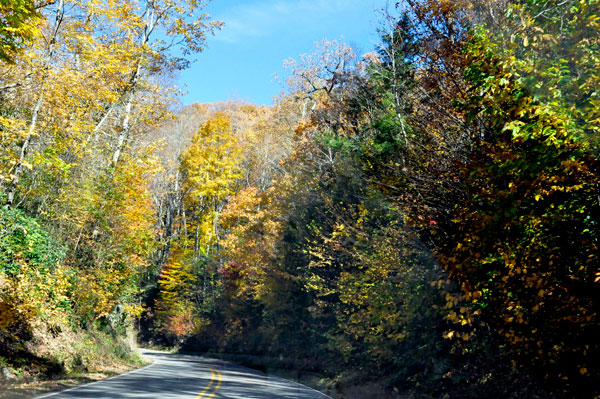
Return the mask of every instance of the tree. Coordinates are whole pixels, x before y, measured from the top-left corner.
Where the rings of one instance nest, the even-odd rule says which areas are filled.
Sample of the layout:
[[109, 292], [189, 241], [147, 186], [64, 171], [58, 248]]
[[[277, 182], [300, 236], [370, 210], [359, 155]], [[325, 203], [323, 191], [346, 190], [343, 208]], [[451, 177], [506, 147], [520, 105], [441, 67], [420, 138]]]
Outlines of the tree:
[[67, 325], [70, 308], [72, 304], [70, 295], [72, 288], [68, 270], [63, 266], [64, 251], [39, 224], [35, 219], [26, 216], [20, 211], [1, 208], [0, 213], [0, 302], [0, 345], [5, 349], [15, 349], [3, 346], [14, 344], [28, 337], [37, 328], [45, 329], [60, 328]]
[[193, 248], [195, 256], [203, 255], [208, 256], [213, 245], [217, 244], [220, 238], [217, 231], [219, 214], [223, 208], [226, 198], [232, 193], [237, 180], [241, 175], [239, 154], [240, 150], [239, 144], [232, 131], [229, 116], [219, 113], [204, 123], [193, 137], [190, 145], [182, 155], [181, 167], [184, 178], [185, 201], [194, 218]]
[[[210, 21], [209, 15], [199, 12], [207, 3], [194, 1], [152, 1], [128, 2], [113, 0], [103, 2], [60, 0], [30, 8], [27, 2], [3, 2], [2, 14], [14, 22], [18, 13], [32, 12], [30, 22], [38, 28], [40, 38], [0, 67], [0, 184], [2, 201], [10, 207], [23, 209], [29, 214], [36, 215], [66, 247], [65, 265], [70, 271], [72, 310], [76, 321], [88, 326], [98, 320], [113, 327], [139, 312], [138, 286], [143, 275], [147, 275], [148, 259], [154, 248], [154, 211], [148, 189], [159, 168], [155, 155], [159, 146], [148, 133], [172, 114], [171, 108], [176, 89], [168, 87], [171, 74], [188, 66], [187, 57], [202, 50], [207, 35], [220, 27], [221, 23]], [[26, 31], [12, 29], [17, 47], [24, 47], [25, 41], [17, 42], [17, 35]]]
[[511, 4], [507, 11], [507, 20], [503, 27], [495, 29], [491, 41], [498, 44], [498, 48], [504, 59], [510, 60], [511, 71], [534, 96], [539, 101], [570, 119], [570, 134], [581, 136], [593, 146], [596, 153], [598, 152], [598, 138], [599, 121], [597, 93], [598, 81], [598, 37], [595, 33], [600, 29], [598, 15], [600, 5], [596, 0], [590, 1], [518, 1]]
[[484, 32], [479, 34], [469, 48], [472, 62], [466, 73], [471, 99], [463, 105], [469, 119], [482, 118], [489, 130], [485, 140], [481, 140], [469, 161], [460, 166], [463, 171], [461, 180], [467, 193], [455, 207], [451, 223], [446, 228], [451, 239], [439, 251], [440, 259], [492, 327], [504, 336], [511, 350], [525, 361], [543, 365], [546, 373], [567, 380], [590, 376], [594, 369], [592, 358], [598, 349], [594, 338], [598, 328], [594, 291], [596, 272], [598, 231], [596, 221], [600, 205], [597, 200], [597, 186], [598, 162], [572, 134], [569, 116], [554, 111], [544, 103], [537, 103], [519, 82], [511, 78], [510, 63], [502, 63], [495, 56]]
[[38, 11], [34, 0], [6, 0], [0, 6], [0, 60], [11, 63], [17, 55], [18, 51], [30, 44], [39, 32], [37, 24], [38, 20], [41, 16]]
[[221, 266], [219, 271], [223, 276], [223, 282], [229, 291], [227, 295], [253, 299], [258, 299], [264, 294], [265, 286], [265, 278], [275, 261], [277, 244], [281, 228], [280, 224], [273, 216], [274, 211], [272, 201], [273, 190], [262, 192], [255, 187], [247, 187], [231, 197], [221, 215], [221, 226], [227, 233], [221, 244], [223, 250], [222, 255], [226, 260]]

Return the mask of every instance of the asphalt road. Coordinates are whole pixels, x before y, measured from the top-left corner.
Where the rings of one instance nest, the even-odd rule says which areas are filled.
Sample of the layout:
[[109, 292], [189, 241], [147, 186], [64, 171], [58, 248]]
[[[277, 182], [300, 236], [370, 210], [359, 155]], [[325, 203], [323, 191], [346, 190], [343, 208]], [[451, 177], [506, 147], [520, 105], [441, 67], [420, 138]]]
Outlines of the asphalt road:
[[197, 357], [142, 350], [144, 357], [154, 360], [153, 364], [131, 372], [102, 381], [84, 385], [55, 393], [40, 396], [36, 399], [84, 399], [88, 398], [101, 399], [146, 399], [153, 398], [167, 399], [171, 398], [188, 399], [331, 399], [326, 395], [302, 385], [276, 377], [268, 376], [260, 372], [222, 361]]

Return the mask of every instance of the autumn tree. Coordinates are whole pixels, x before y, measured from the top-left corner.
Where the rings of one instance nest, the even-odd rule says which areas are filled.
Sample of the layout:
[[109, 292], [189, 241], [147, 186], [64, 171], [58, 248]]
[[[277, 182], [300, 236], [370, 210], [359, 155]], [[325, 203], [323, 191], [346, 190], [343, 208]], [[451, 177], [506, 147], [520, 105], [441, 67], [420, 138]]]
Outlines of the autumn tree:
[[[214, 268], [208, 262], [217, 250], [221, 237], [219, 218], [227, 199], [233, 192], [238, 180], [241, 176], [240, 159], [241, 147], [232, 130], [230, 117], [223, 113], [216, 113], [200, 126], [191, 139], [189, 146], [182, 151], [180, 160], [181, 186], [181, 213], [177, 220], [179, 232], [178, 240], [172, 245], [177, 251], [166, 255], [167, 259], [160, 273], [158, 303], [161, 310], [159, 316], [167, 331], [177, 336], [185, 331], [187, 335], [197, 330], [173, 326], [174, 320], [179, 320], [178, 325], [191, 325], [199, 322], [204, 302], [209, 303], [214, 299]], [[188, 314], [181, 313], [188, 308], [189, 298], [196, 298], [194, 309], [198, 310]], [[177, 276], [183, 273], [190, 277], [179, 281]]]
[[38, 223], [35, 219], [26, 216], [20, 211], [0, 208], [0, 233], [2, 237], [0, 244], [0, 345], [4, 353], [9, 354], [18, 347], [18, 343], [30, 336], [37, 330], [58, 329], [67, 327], [72, 303], [72, 287], [69, 270], [63, 265], [65, 251]]
[[239, 144], [233, 134], [229, 117], [224, 114], [216, 114], [213, 118], [203, 124], [194, 136], [190, 145], [182, 155], [182, 169], [184, 176], [184, 189], [186, 193], [186, 203], [192, 214], [194, 224], [190, 227], [192, 232], [194, 253], [208, 256], [213, 246], [218, 243], [218, 217], [224, 205], [224, 201], [232, 192], [237, 179], [242, 175], [239, 166], [239, 157], [240, 151]]
[[[2, 142], [0, 153], [1, 201], [11, 208], [20, 208], [37, 217], [67, 249], [62, 263], [71, 271], [70, 282], [75, 288], [69, 293], [75, 322], [89, 326], [97, 322], [114, 327], [139, 314], [138, 285], [149, 264], [148, 260], [154, 251], [154, 210], [149, 191], [150, 183], [160, 168], [156, 158], [158, 143], [147, 134], [162, 121], [169, 118], [176, 90], [168, 86], [171, 74], [188, 66], [189, 56], [202, 50], [207, 35], [221, 26], [201, 11], [205, 2], [109, 1], [105, 2], [62, 0], [42, 3], [16, 2], [2, 2], [2, 22], [12, 23], [21, 14], [21, 22], [34, 23], [24, 18], [26, 11], [33, 17], [40, 36], [0, 68], [0, 135]], [[2, 34], [14, 34], [13, 48], [23, 47], [17, 36], [26, 37], [29, 32], [18, 26], [5, 30], [3, 25]]]
[[568, 2], [516, 1], [507, 8], [507, 18], [503, 27], [492, 27], [491, 41], [498, 44], [498, 49], [504, 59], [510, 59], [511, 71], [534, 97], [570, 119], [570, 134], [580, 136], [592, 144], [597, 152], [598, 109], [596, 100], [597, 94], [598, 37], [595, 33], [598, 29], [598, 14], [600, 7], [597, 1]]
[[7, 62], [13, 62], [19, 50], [31, 43], [38, 32], [37, 22], [40, 17], [34, 0], [7, 0], [0, 5], [0, 60]]
[[[598, 206], [595, 196], [596, 161], [584, 137], [592, 130], [593, 120], [584, 120], [578, 106], [586, 107], [567, 86], [575, 81], [566, 77], [570, 70], [558, 68], [553, 56], [548, 63], [535, 61], [543, 51], [561, 51], [553, 47], [558, 41], [577, 42], [579, 33], [558, 27], [569, 18], [578, 21], [593, 18], [587, 5], [577, 5], [567, 13], [557, 13], [563, 5], [540, 2], [517, 3], [507, 9], [508, 22], [516, 13], [524, 27], [495, 37], [498, 27], [490, 23], [490, 31], [472, 24], [487, 22], [487, 17], [473, 17], [468, 13], [478, 7], [459, 9], [451, 2], [410, 2], [412, 15], [418, 24], [406, 24], [414, 52], [402, 60], [413, 64], [416, 88], [402, 93], [409, 107], [404, 110], [414, 144], [403, 149], [401, 126], [377, 123], [360, 140], [370, 144], [362, 159], [371, 179], [383, 192], [396, 197], [414, 230], [437, 251], [437, 257], [474, 306], [466, 313], [464, 306], [448, 315], [460, 325], [471, 323], [478, 315], [497, 332], [511, 355], [523, 365], [537, 364], [547, 377], [559, 377], [566, 385], [571, 381], [587, 381], [594, 372], [590, 356], [597, 350], [592, 337], [597, 329], [593, 291], [595, 276], [594, 264], [597, 233], [593, 222]], [[376, 139], [382, 130], [393, 133], [380, 143]], [[451, 310], [458, 299], [450, 295], [448, 304]], [[585, 41], [580, 45], [573, 44], [573, 52], [591, 42]], [[578, 57], [582, 69], [590, 59]], [[531, 48], [531, 39], [546, 49]], [[539, 81], [547, 81], [548, 85], [530, 86]], [[386, 69], [391, 68], [388, 61], [380, 64]], [[511, 45], [505, 48], [503, 40], [510, 40]], [[373, 168], [375, 160], [384, 167]], [[544, 39], [533, 32], [545, 32]]]
[[[440, 258], [497, 332], [504, 335], [512, 350], [527, 361], [543, 364], [547, 375], [557, 375], [565, 380], [589, 376], [593, 367], [591, 358], [597, 349], [593, 339], [597, 326], [594, 295], [596, 254], [598, 233], [594, 222], [598, 209], [596, 180], [597, 160], [586, 151], [586, 144], [576, 140], [577, 135], [572, 135], [569, 115], [554, 112], [544, 103], [537, 103], [522, 85], [512, 80], [509, 63], [502, 64], [490, 50], [484, 33], [472, 43], [473, 62], [465, 73], [471, 84], [470, 93], [486, 92], [484, 96], [474, 95], [464, 106], [471, 117], [480, 116], [486, 123], [488, 134], [478, 145], [478, 150], [464, 166], [463, 185], [469, 193], [456, 209], [448, 229], [455, 242], [443, 246]], [[565, 331], [579, 331], [574, 336]]]

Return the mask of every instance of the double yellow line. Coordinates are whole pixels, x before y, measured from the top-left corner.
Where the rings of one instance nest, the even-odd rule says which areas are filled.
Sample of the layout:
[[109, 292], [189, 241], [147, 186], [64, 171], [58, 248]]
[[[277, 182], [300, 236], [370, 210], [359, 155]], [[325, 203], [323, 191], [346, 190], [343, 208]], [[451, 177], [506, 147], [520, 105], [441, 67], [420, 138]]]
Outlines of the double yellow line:
[[204, 389], [204, 390], [197, 395], [194, 399], [210, 399], [214, 397], [220, 388], [222, 384], [222, 374], [217, 370], [209, 366], [205, 366], [211, 371], [211, 379], [208, 385]]

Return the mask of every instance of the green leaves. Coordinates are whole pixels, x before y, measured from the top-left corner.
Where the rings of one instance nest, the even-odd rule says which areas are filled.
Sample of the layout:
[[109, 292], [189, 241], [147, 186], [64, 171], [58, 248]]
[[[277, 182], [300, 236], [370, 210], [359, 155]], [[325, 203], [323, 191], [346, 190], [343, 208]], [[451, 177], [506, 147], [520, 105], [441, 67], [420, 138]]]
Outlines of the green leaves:
[[39, 27], [37, 23], [40, 16], [37, 11], [33, 0], [4, 0], [0, 6], [0, 60], [10, 63], [14, 62], [17, 55], [18, 51], [27, 46], [35, 38], [39, 31]]
[[43, 230], [35, 219], [26, 216], [18, 210], [0, 208], [0, 328], [7, 337], [23, 339], [23, 336], [13, 336], [13, 334], [27, 335], [37, 326], [48, 324], [53, 326], [65, 323], [71, 304], [68, 294], [71, 287], [69, 278], [62, 264], [66, 251], [54, 241], [47, 232]]
[[15, 210], [9, 210], [4, 207], [0, 209], [0, 273], [17, 275], [22, 265], [30, 268], [49, 271], [54, 269], [64, 256], [64, 249], [54, 243], [47, 233], [41, 228], [36, 220], [25, 216], [21, 211]]
[[[469, 63], [465, 75], [469, 96], [458, 106], [472, 124], [476, 122], [486, 127], [487, 135], [476, 141], [476, 152], [471, 153], [458, 176], [465, 194], [455, 208], [451, 223], [444, 230], [450, 240], [438, 250], [438, 258], [479, 310], [487, 323], [502, 336], [512, 353], [523, 362], [541, 367], [550, 375], [567, 380], [581, 378], [580, 368], [592, 369], [593, 358], [590, 353], [599, 349], [593, 337], [598, 328], [597, 301], [593, 295], [599, 231], [588, 223], [600, 214], [597, 195], [600, 164], [581, 137], [592, 126], [576, 115], [581, 104], [566, 87], [574, 81], [566, 76], [571, 73], [564, 58], [547, 63], [537, 61], [536, 51], [558, 51], [554, 46], [580, 34], [575, 30], [551, 31], [558, 28], [546, 19], [525, 19], [524, 31], [517, 31], [515, 35], [534, 35], [526, 49], [511, 46], [508, 52], [501, 46], [489, 46], [499, 37], [483, 30], [477, 30], [467, 47]], [[523, 19], [532, 8], [549, 4], [535, 1], [517, 9]], [[530, 93], [532, 80], [541, 84], [535, 100]], [[539, 30], [557, 36], [538, 38], [534, 34]], [[455, 251], [458, 240], [462, 250]], [[565, 17], [578, 19], [574, 14]]]
[[[597, 148], [598, 115], [595, 103], [597, 96], [599, 59], [598, 52], [600, 44], [597, 33], [600, 26], [598, 16], [600, 3], [596, 0], [568, 2], [525, 1], [510, 5], [505, 28], [495, 31], [492, 41], [496, 43], [499, 56], [513, 59], [511, 70], [520, 80], [524, 88], [530, 91], [534, 97], [561, 115], [565, 120], [571, 135], [579, 137], [590, 143], [593, 147]], [[519, 45], [527, 41], [529, 45]]]

